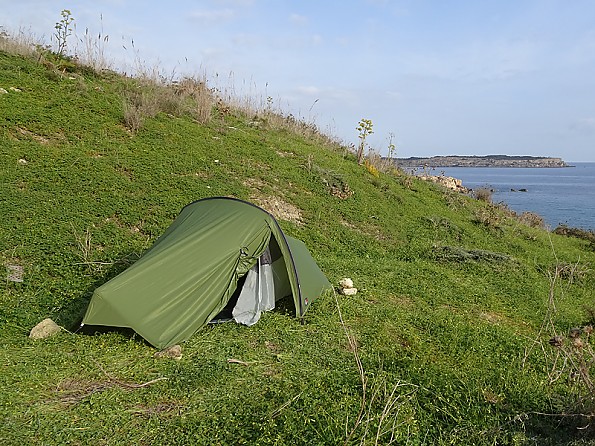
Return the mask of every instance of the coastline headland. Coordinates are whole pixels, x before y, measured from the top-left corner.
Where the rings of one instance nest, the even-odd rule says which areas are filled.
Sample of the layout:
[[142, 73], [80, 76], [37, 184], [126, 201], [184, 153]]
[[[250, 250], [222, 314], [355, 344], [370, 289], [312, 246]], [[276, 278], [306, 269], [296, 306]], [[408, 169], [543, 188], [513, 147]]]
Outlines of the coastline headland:
[[517, 156], [501, 155], [473, 156], [460, 156], [455, 155], [451, 156], [416, 157], [404, 158], [397, 158], [392, 160], [401, 168], [434, 167], [508, 167], [531, 168], [553, 168], [572, 167], [562, 160], [562, 158], [552, 157]]

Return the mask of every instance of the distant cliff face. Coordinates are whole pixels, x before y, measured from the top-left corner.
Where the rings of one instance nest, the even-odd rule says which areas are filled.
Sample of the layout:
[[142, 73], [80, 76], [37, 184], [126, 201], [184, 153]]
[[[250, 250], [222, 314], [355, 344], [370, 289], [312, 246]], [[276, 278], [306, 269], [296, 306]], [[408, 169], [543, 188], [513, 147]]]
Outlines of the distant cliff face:
[[420, 158], [416, 157], [408, 158], [399, 158], [394, 160], [398, 166], [406, 168], [425, 167], [519, 167], [540, 168], [563, 167], [569, 167], [569, 165], [560, 158], [546, 157], [512, 156], [500, 155], [492, 155], [488, 156], [439, 156], [427, 158]]

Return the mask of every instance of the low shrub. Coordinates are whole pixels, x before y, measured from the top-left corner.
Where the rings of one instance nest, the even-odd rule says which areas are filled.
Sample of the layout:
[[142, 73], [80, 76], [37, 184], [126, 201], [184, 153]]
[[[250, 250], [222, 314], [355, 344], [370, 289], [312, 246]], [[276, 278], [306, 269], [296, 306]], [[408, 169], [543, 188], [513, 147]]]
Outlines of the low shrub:
[[491, 206], [487, 206], [486, 208], [478, 210], [474, 213], [473, 221], [484, 226], [489, 228], [498, 229], [502, 221], [503, 216], [497, 207]]
[[543, 218], [536, 213], [532, 212], [523, 212], [518, 218], [520, 222], [530, 227], [535, 228], [545, 228], [545, 222]]
[[591, 230], [586, 230], [579, 228], [568, 227], [567, 225], [559, 225], [553, 231], [555, 234], [578, 238], [589, 241], [592, 243], [595, 243], [595, 231]]
[[490, 203], [492, 202], [492, 198], [493, 190], [491, 189], [486, 188], [482, 187], [477, 189], [473, 191], [473, 197], [478, 200], [481, 201], [485, 202]]

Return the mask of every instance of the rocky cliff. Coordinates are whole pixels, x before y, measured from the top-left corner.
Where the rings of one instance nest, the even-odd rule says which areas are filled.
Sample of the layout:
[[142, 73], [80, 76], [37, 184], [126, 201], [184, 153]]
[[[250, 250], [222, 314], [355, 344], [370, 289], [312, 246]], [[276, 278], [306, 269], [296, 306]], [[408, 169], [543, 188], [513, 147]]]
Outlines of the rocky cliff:
[[399, 158], [394, 160], [397, 165], [404, 168], [427, 167], [523, 167], [538, 168], [561, 167], [569, 167], [569, 165], [560, 158], [546, 157], [518, 156], [496, 155], [489, 155], [487, 156], [438, 156], [426, 158], [415, 157], [407, 158]]

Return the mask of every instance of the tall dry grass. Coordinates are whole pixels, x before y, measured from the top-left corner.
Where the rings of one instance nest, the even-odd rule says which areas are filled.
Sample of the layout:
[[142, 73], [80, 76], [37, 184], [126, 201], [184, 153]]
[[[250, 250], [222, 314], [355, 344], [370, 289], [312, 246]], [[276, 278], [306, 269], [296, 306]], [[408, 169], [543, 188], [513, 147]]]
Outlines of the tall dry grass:
[[10, 31], [0, 25], [0, 51], [4, 51], [8, 53], [15, 54], [27, 57], [39, 56], [42, 45], [39, 43], [40, 39], [33, 34], [33, 33], [22, 28], [15, 32]]
[[96, 36], [92, 35], [88, 28], [85, 31], [82, 37], [79, 37], [76, 33], [76, 26], [75, 28], [76, 44], [74, 52], [74, 56], [78, 63], [91, 68], [96, 71], [99, 72], [112, 69], [112, 64], [107, 55], [105, 46], [109, 41], [109, 36], [101, 32]]
[[[199, 124], [207, 124], [216, 115], [223, 118], [232, 113], [247, 120], [249, 125], [269, 130], [286, 131], [313, 140], [326, 147], [335, 150], [348, 150], [342, 141], [319, 128], [314, 119], [306, 119], [287, 112], [268, 95], [262, 95], [254, 82], [241, 81], [238, 88], [232, 72], [227, 78], [217, 76], [211, 82], [206, 75], [179, 76], [174, 73], [168, 75], [158, 66], [145, 63], [137, 52], [132, 42], [133, 63], [130, 87], [124, 89], [122, 96], [123, 118], [125, 126], [133, 133], [139, 131], [147, 120], [162, 112], [176, 117], [190, 116]], [[94, 35], [87, 27], [82, 35], [77, 34], [75, 26], [72, 37], [74, 44], [70, 46], [72, 54], [58, 55], [52, 52], [51, 45], [43, 44], [41, 39], [22, 30], [12, 34], [0, 27], [0, 50], [29, 57], [36, 57], [40, 63], [51, 65], [46, 59], [62, 58], [67, 62], [91, 69], [99, 73], [108, 70], [122, 73], [126, 76], [126, 70], [116, 66], [109, 58], [107, 48], [109, 37], [102, 31]]]

